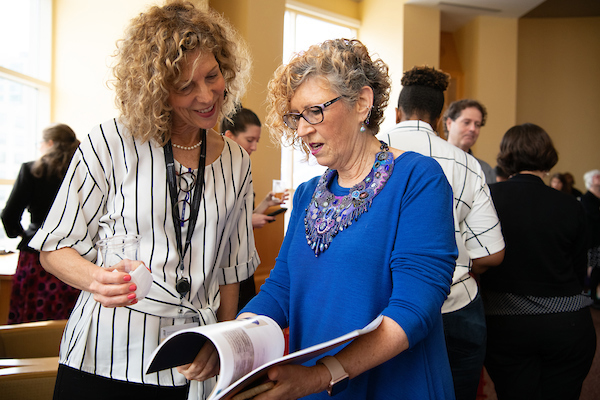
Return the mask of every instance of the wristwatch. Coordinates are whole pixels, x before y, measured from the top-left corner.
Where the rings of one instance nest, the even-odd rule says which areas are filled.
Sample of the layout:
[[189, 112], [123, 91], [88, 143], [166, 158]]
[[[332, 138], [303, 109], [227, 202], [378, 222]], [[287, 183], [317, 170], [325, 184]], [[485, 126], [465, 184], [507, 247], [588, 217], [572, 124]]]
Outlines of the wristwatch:
[[349, 376], [346, 372], [341, 364], [335, 357], [331, 356], [327, 356], [317, 361], [317, 363], [322, 364], [326, 366], [330, 373], [332, 378], [327, 389], [329, 396], [334, 396], [347, 388], [349, 380]]

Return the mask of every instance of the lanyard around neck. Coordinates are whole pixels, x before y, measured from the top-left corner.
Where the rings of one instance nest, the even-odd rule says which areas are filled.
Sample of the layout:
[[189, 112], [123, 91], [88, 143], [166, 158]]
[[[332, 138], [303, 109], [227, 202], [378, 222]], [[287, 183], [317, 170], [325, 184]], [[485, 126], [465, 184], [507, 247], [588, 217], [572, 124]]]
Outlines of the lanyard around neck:
[[178, 202], [178, 194], [172, 146], [170, 139], [164, 146], [164, 153], [167, 172], [167, 177], [172, 207], [172, 216], [180, 259], [179, 267], [183, 270], [183, 260], [191, 243], [191, 240], [198, 216], [204, 182], [204, 176], [206, 153], [206, 129], [201, 130], [202, 141], [198, 171], [197, 183], [193, 193], [192, 200], [190, 206], [190, 213], [189, 224], [186, 237], [185, 247], [182, 245], [181, 220], [179, 216], [177, 204]]

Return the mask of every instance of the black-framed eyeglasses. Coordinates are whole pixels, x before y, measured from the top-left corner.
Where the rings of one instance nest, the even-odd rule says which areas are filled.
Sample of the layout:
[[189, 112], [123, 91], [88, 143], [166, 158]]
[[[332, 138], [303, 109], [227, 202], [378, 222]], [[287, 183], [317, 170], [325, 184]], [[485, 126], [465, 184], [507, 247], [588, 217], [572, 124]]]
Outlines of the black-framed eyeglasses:
[[193, 171], [190, 169], [182, 173], [177, 174], [179, 190], [185, 193], [184, 199], [180, 199], [177, 203], [178, 208], [181, 212], [181, 217], [179, 217], [179, 221], [181, 226], [190, 219], [191, 212], [190, 193], [194, 188], [196, 184], [196, 176]]
[[324, 118], [324, 109], [329, 106], [336, 102], [344, 96], [340, 96], [327, 102], [309, 107], [305, 109], [300, 113], [287, 113], [283, 115], [283, 120], [286, 126], [293, 130], [297, 130], [300, 118], [302, 118], [310, 124], [313, 125], [323, 122]]
[[184, 192], [188, 193], [194, 189], [196, 182], [196, 176], [193, 172], [193, 171], [190, 170], [179, 174], [177, 174], [178, 178], [178, 185], [180, 190]]

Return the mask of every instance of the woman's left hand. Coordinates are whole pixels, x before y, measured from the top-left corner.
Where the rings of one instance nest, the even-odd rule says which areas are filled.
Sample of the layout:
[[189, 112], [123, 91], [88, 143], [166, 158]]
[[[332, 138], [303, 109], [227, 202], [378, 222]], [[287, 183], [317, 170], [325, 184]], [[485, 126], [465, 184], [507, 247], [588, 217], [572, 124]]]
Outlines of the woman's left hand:
[[219, 373], [219, 358], [216, 349], [211, 341], [207, 340], [191, 364], [182, 365], [177, 367], [177, 371], [185, 376], [186, 379], [191, 380], [203, 381], [215, 376]]
[[283, 205], [287, 200], [289, 200], [290, 195], [290, 191], [289, 189], [285, 189], [283, 193], [282, 198], [281, 200], [276, 197], [274, 192], [269, 192], [265, 200], [268, 201], [269, 206]]
[[290, 197], [290, 190], [286, 189], [283, 193], [281, 200], [273, 196], [276, 194], [273, 192], [269, 192], [266, 196], [255, 208], [253, 212], [259, 214], [265, 214], [269, 207], [278, 206], [276, 205], [282, 206]]
[[329, 371], [324, 365], [318, 364], [312, 367], [307, 367], [299, 365], [291, 365], [277, 366], [268, 370], [268, 378], [276, 383], [273, 388], [253, 398], [255, 400], [270, 400], [277, 399], [279, 400], [296, 399], [326, 390], [329, 385], [330, 375]]

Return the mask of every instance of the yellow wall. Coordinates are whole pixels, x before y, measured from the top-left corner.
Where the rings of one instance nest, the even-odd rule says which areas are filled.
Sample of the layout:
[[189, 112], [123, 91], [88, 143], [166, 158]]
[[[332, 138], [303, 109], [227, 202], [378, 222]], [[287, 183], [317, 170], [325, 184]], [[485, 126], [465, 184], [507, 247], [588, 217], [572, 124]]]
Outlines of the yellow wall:
[[54, 40], [52, 110], [51, 120], [69, 124], [80, 137], [88, 133], [92, 126], [116, 115], [113, 92], [106, 87], [106, 80], [110, 77], [108, 66], [111, 62], [111, 55], [115, 49], [115, 41], [122, 36], [123, 30], [129, 19], [142, 9], [149, 1], [135, 0], [124, 2], [117, 0], [107, 0], [100, 2], [84, 2], [77, 0], [55, 0], [54, 5]]
[[[440, 11], [434, 8], [418, 6], [407, 4], [404, 9], [404, 32], [403, 45], [404, 43], [403, 67], [404, 71], [411, 69], [417, 65], [426, 65], [432, 67], [438, 68], [440, 59]], [[399, 82], [394, 82], [395, 85], [399, 85]]]
[[[54, 0], [53, 77], [51, 108], [51, 121], [68, 123], [80, 138], [87, 134], [93, 126], [106, 120], [117, 116], [113, 91], [107, 85], [107, 80], [111, 78], [110, 66], [112, 62], [112, 55], [116, 48], [116, 41], [123, 37], [124, 30], [131, 19], [151, 6], [163, 4], [162, 0], [103, 0], [98, 2], [75, 0]], [[205, 7], [209, 0], [190, 0], [199, 7]]]
[[300, 3], [323, 10], [331, 12], [355, 19], [360, 19], [360, 6], [358, 2], [351, 0], [325, 0], [327, 1], [319, 0], [296, 0], [296, 2]]
[[[283, 21], [285, 10], [285, 0], [211, 0], [209, 5], [217, 11], [223, 13], [236, 27], [241, 35], [246, 41], [253, 59], [253, 70], [252, 79], [243, 102], [244, 107], [252, 109], [264, 122], [266, 114], [266, 103], [267, 85], [275, 69], [281, 64], [283, 47]], [[271, 189], [273, 179], [280, 179], [281, 151], [270, 141], [268, 129], [263, 128], [260, 143], [257, 151], [251, 156], [252, 162], [254, 189], [258, 199], [262, 199]]]
[[[252, 78], [242, 103], [257, 114], [261, 121], [265, 122], [267, 85], [275, 69], [282, 63], [283, 41], [283, 23], [285, 8], [285, 0], [211, 0], [209, 6], [221, 13], [235, 26], [248, 45], [253, 61], [253, 69]], [[272, 189], [272, 179], [280, 179], [281, 165], [281, 150], [271, 142], [268, 130], [263, 126], [259, 148], [251, 155], [254, 190], [258, 202]], [[276, 222], [254, 231], [257, 250], [262, 261], [255, 275], [256, 288], [259, 288], [268, 276], [275, 262], [284, 234], [284, 217], [277, 217]]]
[[392, 83], [392, 90], [388, 107], [384, 113], [385, 119], [382, 124], [381, 131], [389, 129], [395, 125], [395, 107], [401, 87], [400, 82], [403, 73], [404, 39], [404, 31], [401, 27], [404, 16], [404, 6], [405, 0], [363, 0], [361, 4], [361, 28], [359, 32], [359, 39], [368, 47], [371, 54], [379, 57], [388, 64]]
[[455, 33], [454, 37], [464, 76], [464, 97], [477, 99], [486, 107], [488, 114], [486, 125], [482, 128], [480, 136], [473, 149], [474, 155], [488, 162], [492, 167], [496, 165], [496, 159], [500, 141], [505, 131], [516, 123], [517, 63], [517, 46], [518, 32], [517, 19], [490, 17], [478, 17]]
[[575, 178], [577, 188], [585, 192], [583, 174], [592, 169], [600, 168], [600, 131], [598, 127], [598, 116], [600, 112], [600, 18], [590, 18], [542, 19], [524, 19], [519, 21], [519, 32], [517, 112], [517, 123], [532, 122], [544, 128], [552, 138], [559, 153], [559, 161], [553, 172], [571, 172]]

